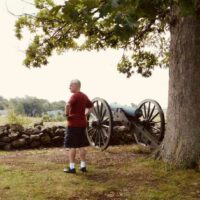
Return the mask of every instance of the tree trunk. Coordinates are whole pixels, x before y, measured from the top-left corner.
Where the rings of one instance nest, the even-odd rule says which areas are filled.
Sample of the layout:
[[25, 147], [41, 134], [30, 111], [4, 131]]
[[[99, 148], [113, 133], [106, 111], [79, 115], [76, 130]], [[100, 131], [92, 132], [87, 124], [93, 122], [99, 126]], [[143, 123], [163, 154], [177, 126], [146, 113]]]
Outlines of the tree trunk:
[[174, 24], [170, 26], [171, 36], [170, 58], [169, 81], [169, 96], [167, 118], [167, 125], [165, 137], [162, 144], [160, 154], [163, 161], [180, 167], [189, 168], [193, 168], [197, 166], [200, 155], [200, 16], [189, 16], [185, 17], [178, 17]]

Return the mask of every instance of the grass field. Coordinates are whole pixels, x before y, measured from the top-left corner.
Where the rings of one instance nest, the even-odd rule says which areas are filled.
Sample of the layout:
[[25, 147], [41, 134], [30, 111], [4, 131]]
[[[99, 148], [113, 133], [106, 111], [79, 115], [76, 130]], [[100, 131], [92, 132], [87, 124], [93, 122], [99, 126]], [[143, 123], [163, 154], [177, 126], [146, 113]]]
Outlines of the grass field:
[[67, 156], [67, 150], [62, 148], [47, 149], [5, 152], [0, 152], [0, 200], [7, 200], [74, 200], [78, 199], [104, 200], [111, 199], [116, 200], [120, 199], [145, 200], [195, 200], [200, 199], [200, 172], [192, 170], [174, 170], [161, 162], [152, 160], [148, 154], [135, 145], [129, 146], [121, 146], [111, 147], [107, 150], [102, 152], [88, 147], [88, 157], [89, 171], [86, 175], [79, 172], [75, 175], [63, 173], [63, 168], [68, 161]]
[[[21, 120], [19, 117], [20, 116], [17, 116], [17, 120], [21, 121], [19, 122], [23, 121], [21, 122], [23, 123], [19, 123], [26, 127], [33, 127], [34, 123], [41, 122], [42, 120], [42, 118], [37, 117], [33, 117], [21, 116]], [[44, 126], [48, 127], [51, 126], [55, 126], [53, 125], [57, 126], [60, 125], [65, 126], [66, 124], [66, 122], [65, 121], [61, 122], [57, 122], [57, 121], [55, 122], [44, 122]], [[0, 126], [3, 125], [7, 124], [8, 123], [13, 123], [8, 120], [8, 117], [0, 116]], [[12, 122], [15, 123], [15, 122], [16, 121]]]

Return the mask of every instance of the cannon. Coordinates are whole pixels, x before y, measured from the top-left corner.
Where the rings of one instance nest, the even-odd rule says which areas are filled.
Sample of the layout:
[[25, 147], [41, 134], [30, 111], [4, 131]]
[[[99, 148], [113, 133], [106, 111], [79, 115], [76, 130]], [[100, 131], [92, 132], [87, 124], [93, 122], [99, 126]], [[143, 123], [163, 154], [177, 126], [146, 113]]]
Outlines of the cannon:
[[131, 106], [126, 106], [115, 103], [110, 104], [105, 100], [101, 98], [96, 98], [92, 100], [94, 106], [93, 110], [88, 117], [88, 122], [86, 134], [89, 142], [91, 146], [104, 150], [109, 146], [111, 140], [113, 135], [117, 132], [124, 134], [128, 132], [132, 134], [138, 144], [148, 146], [152, 148], [156, 148], [162, 141], [164, 137], [165, 127], [165, 120], [164, 113], [159, 103], [154, 100], [148, 99], [142, 101], [139, 105], [131, 104]]

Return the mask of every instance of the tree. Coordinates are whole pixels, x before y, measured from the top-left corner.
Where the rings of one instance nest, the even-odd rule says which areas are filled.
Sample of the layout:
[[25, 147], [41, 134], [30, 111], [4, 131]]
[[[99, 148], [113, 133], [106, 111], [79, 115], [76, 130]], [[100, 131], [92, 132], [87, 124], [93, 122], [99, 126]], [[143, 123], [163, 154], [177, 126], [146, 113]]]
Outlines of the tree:
[[2, 97], [0, 97], [0, 107], [10, 109], [14, 111], [14, 113], [22, 115], [33, 116], [33, 117], [40, 116], [48, 111], [56, 110], [60, 110], [64, 112], [65, 106], [65, 102], [63, 101], [53, 102], [51, 103], [47, 100], [43, 99], [39, 99], [35, 97], [26, 96], [25, 98], [13, 98], [8, 101]]
[[11, 100], [10, 98], [9, 105], [9, 109], [11, 109], [14, 113], [23, 115], [25, 114], [25, 110], [23, 100], [22, 98], [12, 98]]
[[8, 106], [8, 101], [4, 98], [1, 96], [0, 97], [0, 110], [3, 110], [7, 108]]
[[[28, 28], [34, 37], [26, 51], [26, 57], [23, 63], [28, 67], [40, 67], [48, 64], [48, 59], [55, 50], [59, 53], [67, 49], [80, 50], [97, 50], [109, 48], [124, 48], [124, 53], [121, 60], [118, 65], [118, 70], [130, 77], [135, 71], [146, 77], [150, 76], [155, 66], [165, 67], [170, 66], [169, 74], [170, 78], [169, 85], [169, 99], [167, 119], [167, 128], [165, 137], [159, 155], [164, 161], [180, 167], [193, 167], [197, 165], [200, 153], [200, 81], [200, 61], [199, 57], [200, 45], [200, 39], [199, 35], [200, 27], [200, 0], [89, 0], [72, 0], [64, 1], [64, 5], [57, 5], [51, 0], [35, 0], [33, 5], [38, 9], [36, 15], [22, 14], [16, 22], [16, 35], [20, 40], [22, 37], [22, 30], [24, 27]], [[85, 39], [84, 43], [79, 45], [78, 40], [82, 35]], [[166, 37], [169, 30], [171, 37]]]
[[64, 101], [58, 101], [56, 102], [52, 102], [51, 105], [51, 110], [60, 110], [64, 111], [65, 106], [66, 102]]

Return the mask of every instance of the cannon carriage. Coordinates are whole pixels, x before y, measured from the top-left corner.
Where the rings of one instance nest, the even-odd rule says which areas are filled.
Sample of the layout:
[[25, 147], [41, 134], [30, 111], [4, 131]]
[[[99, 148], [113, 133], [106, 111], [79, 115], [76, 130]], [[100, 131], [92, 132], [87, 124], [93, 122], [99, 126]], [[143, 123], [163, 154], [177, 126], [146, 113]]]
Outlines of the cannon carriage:
[[105, 100], [101, 98], [96, 98], [92, 100], [94, 108], [92, 112], [88, 117], [87, 136], [89, 142], [91, 146], [105, 150], [109, 145], [113, 135], [117, 132], [123, 134], [129, 133], [133, 134], [134, 138], [137, 143], [142, 145], [149, 146], [153, 148], [157, 147], [161, 142], [163, 140], [165, 128], [165, 119], [163, 111], [159, 103], [154, 100], [148, 99], [144, 100], [138, 105], [133, 104], [130, 106], [124, 106], [116, 103], [110, 104]]

